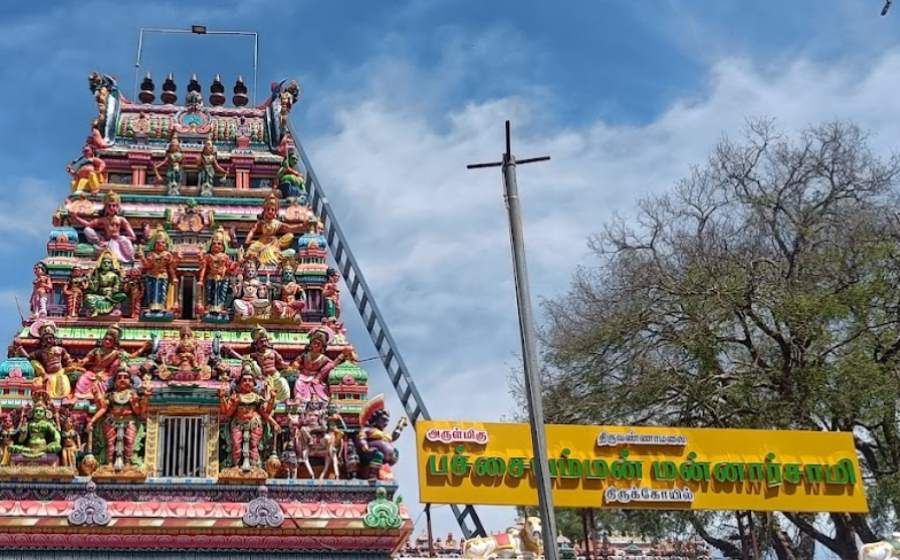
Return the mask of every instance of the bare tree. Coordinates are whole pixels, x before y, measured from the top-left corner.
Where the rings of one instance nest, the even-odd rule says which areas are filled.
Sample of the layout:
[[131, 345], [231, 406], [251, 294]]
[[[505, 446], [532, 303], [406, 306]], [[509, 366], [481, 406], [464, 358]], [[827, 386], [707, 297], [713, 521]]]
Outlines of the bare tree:
[[784, 138], [766, 121], [752, 121], [742, 142], [722, 141], [705, 166], [697, 167], [670, 194], [642, 202], [635, 220], [618, 219], [589, 240], [598, 264], [578, 269], [567, 295], [544, 303], [546, 312], [547, 414], [550, 421], [570, 423], [628, 423], [690, 426], [853, 431], [872, 508], [872, 515], [715, 513], [687, 516], [697, 533], [728, 556], [752, 557], [751, 544], [782, 559], [812, 558], [815, 546], [823, 546], [842, 558], [856, 557], [856, 540], [873, 541], [900, 509], [900, 436], [898, 430], [900, 339], [900, 228], [896, 187], [900, 160], [873, 157], [864, 134], [853, 124], [830, 123], [804, 131], [795, 142]]

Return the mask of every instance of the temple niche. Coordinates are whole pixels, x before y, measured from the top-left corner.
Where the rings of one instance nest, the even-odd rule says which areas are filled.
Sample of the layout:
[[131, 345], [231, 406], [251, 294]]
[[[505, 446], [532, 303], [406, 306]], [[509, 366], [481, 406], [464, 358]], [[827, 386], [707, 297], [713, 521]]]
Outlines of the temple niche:
[[[0, 488], [10, 500], [0, 505], [0, 522], [28, 528], [47, 516], [60, 519], [33, 534], [34, 549], [99, 550], [188, 550], [187, 533], [206, 550], [293, 551], [294, 555], [340, 549], [345, 556], [387, 555], [404, 541], [412, 527], [405, 509], [399, 505], [392, 468], [398, 458], [394, 446], [407, 421], [391, 418], [381, 397], [368, 395], [367, 377], [346, 334], [341, 315], [340, 274], [331, 266], [321, 221], [307, 204], [306, 177], [289, 124], [290, 109], [299, 101], [300, 86], [293, 79], [274, 84], [268, 100], [250, 108], [242, 78], [235, 81], [233, 106], [228, 106], [221, 77], [212, 80], [207, 103], [198, 77], [189, 79], [181, 104], [175, 76], [166, 76], [158, 103], [153, 77], [143, 78], [137, 102], [126, 99], [113, 76], [94, 72], [88, 81], [97, 107], [80, 156], [66, 166], [72, 191], [52, 217], [45, 258], [34, 264], [30, 305], [0, 367]], [[37, 500], [64, 504], [36, 513], [26, 504]], [[388, 517], [374, 524], [366, 515], [373, 503]], [[0, 531], [0, 549], [31, 547], [8, 539]], [[25, 483], [41, 482], [40, 496]]]

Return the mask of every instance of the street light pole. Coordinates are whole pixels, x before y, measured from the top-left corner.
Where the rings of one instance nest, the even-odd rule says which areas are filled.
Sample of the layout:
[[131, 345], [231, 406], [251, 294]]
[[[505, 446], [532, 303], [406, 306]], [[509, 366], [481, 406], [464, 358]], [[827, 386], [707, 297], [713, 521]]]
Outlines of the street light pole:
[[505, 203], [508, 213], [515, 283], [524, 366], [526, 395], [527, 399], [534, 457], [534, 473], [537, 485], [545, 560], [558, 560], [557, 536], [552, 497], [552, 490], [548, 472], [548, 460], [537, 345], [525, 254], [525, 247], [520, 204], [516, 176], [516, 165], [550, 160], [549, 155], [517, 161], [511, 152], [510, 121], [505, 122], [506, 136], [506, 151], [501, 162], [475, 164], [467, 165], [469, 169], [489, 167], [502, 167]]

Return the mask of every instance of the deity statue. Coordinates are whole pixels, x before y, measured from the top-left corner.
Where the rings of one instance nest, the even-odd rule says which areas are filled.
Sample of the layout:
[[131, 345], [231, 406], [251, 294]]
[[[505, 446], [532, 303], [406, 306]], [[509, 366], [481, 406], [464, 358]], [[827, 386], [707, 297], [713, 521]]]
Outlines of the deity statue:
[[347, 430], [346, 424], [341, 416], [337, 411], [337, 407], [333, 403], [329, 403], [326, 408], [325, 421], [325, 432], [322, 438], [326, 451], [326, 462], [320, 475], [320, 479], [324, 479], [332, 475], [335, 480], [340, 478], [339, 468], [340, 458], [340, 451], [343, 445], [344, 434]]
[[184, 181], [184, 176], [183, 163], [184, 155], [181, 148], [179, 139], [177, 135], [173, 135], [168, 146], [163, 159], [158, 163], [154, 165], [154, 173], [158, 183], [162, 183], [163, 179], [158, 170], [165, 165], [166, 173], [165, 181], [168, 195], [180, 195], [180, 188]]
[[400, 436], [402, 431], [407, 424], [407, 419], [403, 416], [389, 435], [386, 431], [390, 418], [390, 414], [385, 408], [383, 395], [379, 395], [369, 401], [360, 413], [360, 429], [357, 436], [357, 444], [360, 454], [361, 477], [373, 480], [391, 480], [393, 477], [390, 471], [390, 466], [396, 464], [398, 457], [398, 453], [393, 444]]
[[208, 137], [205, 143], [200, 156], [200, 166], [198, 175], [200, 190], [200, 196], [212, 196], [216, 178], [215, 173], [217, 171], [223, 175], [223, 181], [227, 178], [229, 172], [218, 163], [216, 151], [211, 137]]
[[37, 262], [33, 269], [35, 277], [33, 281], [33, 288], [30, 300], [30, 308], [32, 318], [42, 318], [47, 316], [47, 306], [50, 295], [53, 291], [52, 281], [45, 263]]
[[[89, 221], [76, 214], [70, 215], [73, 220], [84, 227], [84, 234], [88, 241], [98, 248], [105, 248], [112, 252], [119, 262], [131, 263], [134, 256], [134, 248], [132, 243], [135, 239], [135, 235], [127, 219], [119, 215], [121, 204], [121, 199], [117, 193], [110, 191], [105, 196], [102, 215]], [[98, 231], [102, 231], [102, 235]]]
[[262, 264], [278, 264], [283, 258], [283, 250], [289, 248], [295, 234], [303, 230], [303, 224], [292, 225], [281, 222], [278, 218], [278, 198], [272, 193], [265, 199], [262, 213], [253, 227], [248, 234], [245, 242], [248, 248], [248, 255], [257, 257]]
[[134, 463], [134, 449], [141, 423], [146, 417], [153, 388], [148, 385], [141, 395], [133, 386], [131, 375], [126, 368], [122, 367], [115, 374], [113, 387], [104, 395], [99, 395], [97, 411], [87, 424], [86, 431], [91, 432], [98, 421], [104, 418], [102, 429], [106, 444], [106, 460], [108, 465], [112, 465], [113, 471], [121, 471]]
[[89, 284], [89, 280], [84, 274], [84, 269], [78, 266], [72, 268], [70, 278], [63, 289], [63, 293], [66, 304], [66, 315], [71, 318], [79, 317], [84, 301], [84, 295]]
[[298, 356], [292, 365], [299, 373], [294, 385], [294, 399], [302, 403], [317, 401], [324, 403], [329, 401], [328, 377], [332, 370], [352, 355], [352, 350], [345, 351], [333, 361], [325, 353], [332, 336], [331, 332], [324, 328], [320, 327], [308, 332], [308, 344], [303, 353]]
[[197, 201], [193, 199], [189, 199], [183, 209], [179, 209], [174, 212], [172, 218], [172, 226], [175, 231], [198, 233], [210, 226], [212, 222], [210, 211], [203, 211], [198, 205]]
[[277, 84], [273, 84], [272, 91], [272, 97], [279, 99], [279, 124], [282, 131], [287, 131], [289, 114], [300, 95], [300, 88], [297, 80], [285, 80]]
[[81, 193], [86, 191], [93, 194], [99, 192], [101, 185], [107, 182], [106, 173], [106, 163], [100, 158], [96, 156], [91, 145], [84, 145], [81, 156], [67, 165], [66, 170], [72, 177], [71, 188], [73, 193]]
[[277, 429], [278, 425], [270, 415], [275, 403], [274, 394], [270, 394], [268, 399], [255, 391], [255, 379], [251, 368], [243, 368], [238, 380], [237, 390], [229, 395], [223, 386], [219, 391], [221, 416], [230, 419], [231, 455], [233, 466], [245, 472], [261, 467], [260, 452], [265, 425]]
[[56, 466], [60, 463], [58, 454], [61, 450], [61, 436], [58, 428], [53, 419], [53, 412], [50, 407], [48, 394], [36, 390], [32, 395], [33, 403], [30, 413], [23, 413], [20, 421], [18, 443], [11, 445], [9, 451], [11, 456], [10, 464], [42, 464]]
[[326, 272], [326, 282], [322, 290], [322, 297], [324, 301], [325, 318], [337, 320], [340, 316], [341, 308], [340, 298], [339, 273], [334, 268], [328, 268]]
[[18, 429], [15, 425], [11, 414], [8, 413], [3, 415], [0, 425], [0, 466], [8, 466], [11, 458], [11, 447], [16, 443], [16, 439], [19, 433]]
[[116, 324], [108, 327], [106, 332], [95, 348], [91, 350], [78, 364], [84, 371], [79, 377], [75, 387], [75, 397], [85, 399], [94, 398], [98, 392], [104, 392], [107, 383], [121, 367], [124, 359], [136, 357], [137, 353], [131, 354], [122, 349], [120, 345], [122, 330], [120, 326]]
[[226, 252], [228, 236], [224, 229], [220, 227], [213, 235], [209, 242], [207, 252], [202, 258], [198, 275], [198, 281], [202, 291], [201, 297], [198, 298], [197, 311], [198, 315], [202, 315], [205, 321], [214, 322], [228, 321], [228, 312], [225, 306], [229, 287], [229, 278], [234, 272], [236, 265]]
[[103, 129], [106, 124], [107, 117], [106, 117], [109, 98], [110, 93], [117, 90], [117, 83], [115, 79], [108, 75], [94, 71], [88, 77], [90, 91], [94, 94], [98, 112], [97, 116], [93, 121], [92, 126], [97, 129]]
[[184, 325], [179, 329], [179, 340], [170, 356], [161, 356], [162, 366], [160, 370], [160, 377], [166, 379], [171, 376], [178, 381], [194, 381], [198, 379], [209, 379], [211, 375], [211, 370], [202, 354], [201, 349], [190, 326]]
[[127, 295], [122, 291], [123, 285], [123, 277], [119, 262], [114, 253], [107, 249], [98, 256], [96, 265], [89, 278], [88, 288], [85, 297], [85, 307], [89, 310], [91, 318], [103, 315], [120, 315], [119, 305], [127, 299]]
[[[272, 346], [268, 332], [262, 326], [256, 326], [252, 332], [252, 341], [249, 355], [257, 365], [261, 372], [269, 392], [277, 402], [283, 402], [290, 399], [290, 388], [287, 380], [281, 376], [281, 371], [287, 368], [288, 364], [279, 353]], [[236, 358], [243, 359], [244, 357], [229, 348], [229, 352]]]
[[255, 257], [246, 257], [243, 262], [243, 278], [237, 283], [234, 295], [233, 305], [235, 313], [235, 318], [245, 320], [252, 317], [267, 318], [269, 314], [271, 304], [268, 297], [268, 286], [258, 280], [258, 265]]
[[61, 440], [61, 444], [62, 466], [67, 467], [75, 468], [77, 461], [77, 453], [82, 447], [80, 435], [75, 428], [73, 417], [70, 415], [65, 417], [62, 423]]
[[306, 190], [305, 183], [305, 179], [302, 173], [297, 169], [299, 161], [299, 156], [296, 149], [290, 149], [284, 157], [282, 161], [276, 177], [276, 184], [281, 194], [282, 198], [296, 198], [306, 194]]
[[50, 398], [67, 398], [71, 393], [71, 384], [67, 373], [76, 370], [76, 364], [67, 351], [59, 342], [56, 336], [57, 328], [53, 322], [47, 322], [40, 325], [38, 329], [39, 341], [38, 349], [29, 354], [18, 342], [14, 342], [14, 352], [30, 360], [35, 371], [36, 377], [46, 383], [46, 390]]
[[172, 320], [175, 306], [177, 256], [169, 250], [170, 238], [160, 225], [151, 236], [149, 242], [152, 248], [150, 253], [145, 254], [141, 246], [138, 250], [138, 254], [142, 267], [142, 275], [144, 287], [144, 300], [141, 318], [145, 320], [167, 321]]
[[127, 295], [130, 302], [130, 307], [128, 315], [130, 318], [137, 319], [140, 317], [141, 307], [144, 297], [144, 283], [142, 277], [142, 271], [140, 267], [135, 267], [127, 270], [124, 286], [124, 290]]
[[282, 278], [280, 300], [273, 302], [278, 317], [284, 319], [289, 319], [298, 322], [302, 321], [302, 312], [305, 307], [305, 292], [301, 286], [295, 282], [294, 270], [291, 264], [286, 262], [282, 268]]

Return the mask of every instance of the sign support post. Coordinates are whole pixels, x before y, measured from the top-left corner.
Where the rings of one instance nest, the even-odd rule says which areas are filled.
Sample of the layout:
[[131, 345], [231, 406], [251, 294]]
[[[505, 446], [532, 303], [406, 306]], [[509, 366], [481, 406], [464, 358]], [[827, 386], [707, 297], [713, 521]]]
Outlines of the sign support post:
[[544, 554], [545, 560], [558, 560], [557, 535], [553, 504], [551, 483], [548, 474], [548, 460], [542, 400], [542, 393], [535, 331], [527, 269], [521, 211], [516, 178], [516, 165], [550, 160], [549, 156], [524, 159], [518, 162], [511, 152], [510, 121], [505, 122], [506, 138], [506, 151], [501, 162], [497, 162], [467, 165], [469, 169], [489, 167], [502, 167], [505, 200], [508, 213], [514, 273], [520, 328], [520, 335], [523, 353], [526, 392], [535, 462], [534, 468], [537, 485], [542, 531]]

